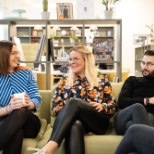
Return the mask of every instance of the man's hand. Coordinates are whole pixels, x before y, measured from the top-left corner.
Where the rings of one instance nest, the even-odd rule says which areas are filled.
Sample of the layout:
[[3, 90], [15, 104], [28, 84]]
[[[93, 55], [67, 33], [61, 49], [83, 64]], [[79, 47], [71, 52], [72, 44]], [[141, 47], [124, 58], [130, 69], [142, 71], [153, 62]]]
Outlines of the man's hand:
[[153, 104], [154, 106], [154, 97], [150, 97], [149, 100], [149, 104]]

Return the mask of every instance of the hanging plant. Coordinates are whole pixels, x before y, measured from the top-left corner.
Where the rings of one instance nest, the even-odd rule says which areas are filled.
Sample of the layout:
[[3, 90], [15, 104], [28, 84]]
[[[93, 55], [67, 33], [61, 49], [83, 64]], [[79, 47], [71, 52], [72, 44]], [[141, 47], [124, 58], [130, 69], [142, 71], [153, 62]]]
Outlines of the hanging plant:
[[146, 26], [150, 31], [149, 35], [152, 41], [153, 39], [154, 41], [154, 28], [153, 24], [149, 25], [151, 26], [147, 25]]

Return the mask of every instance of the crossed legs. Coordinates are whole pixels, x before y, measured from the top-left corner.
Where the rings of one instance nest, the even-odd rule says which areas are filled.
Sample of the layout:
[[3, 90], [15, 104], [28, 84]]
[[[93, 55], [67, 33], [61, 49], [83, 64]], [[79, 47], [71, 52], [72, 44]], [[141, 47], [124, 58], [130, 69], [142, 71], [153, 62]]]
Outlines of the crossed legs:
[[121, 110], [115, 114], [114, 119], [115, 125], [114, 123], [116, 133], [119, 135], [124, 135], [126, 131], [131, 125], [136, 124], [141, 124], [150, 125], [150, 121], [149, 123], [147, 112], [144, 106], [138, 103], [137, 103], [133, 105], [132, 105]]
[[75, 153], [74, 153], [74, 149], [77, 145], [80, 150], [76, 153], [79, 154], [84, 154], [84, 133], [87, 132], [91, 132], [97, 134], [104, 134], [106, 131], [109, 125], [109, 117], [105, 115], [102, 113], [98, 113], [91, 105], [86, 102], [82, 100], [77, 98], [73, 98], [65, 105], [63, 109], [59, 112], [54, 124], [53, 131], [49, 140], [49, 141], [44, 148], [45, 149], [47, 154], [53, 154], [60, 145], [63, 139], [66, 138], [65, 142], [67, 147], [66, 150], [69, 152], [66, 154], [77, 154]]
[[66, 154], [83, 154], [85, 153], [84, 138], [84, 127], [81, 121], [80, 120], [76, 120], [73, 124], [70, 130], [65, 139], [65, 148]]

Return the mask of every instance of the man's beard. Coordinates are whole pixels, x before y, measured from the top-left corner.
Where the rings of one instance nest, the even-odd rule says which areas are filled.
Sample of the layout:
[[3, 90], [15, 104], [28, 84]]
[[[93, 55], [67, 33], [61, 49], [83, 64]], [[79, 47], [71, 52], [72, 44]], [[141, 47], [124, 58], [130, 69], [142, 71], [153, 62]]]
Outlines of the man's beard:
[[[150, 73], [146, 75], [143, 74], [143, 72], [145, 70], [142, 70], [142, 75], [145, 77], [154, 77], [154, 70], [150, 71], [152, 72], [148, 71]], [[147, 71], [147, 70], [146, 69], [146, 71]]]

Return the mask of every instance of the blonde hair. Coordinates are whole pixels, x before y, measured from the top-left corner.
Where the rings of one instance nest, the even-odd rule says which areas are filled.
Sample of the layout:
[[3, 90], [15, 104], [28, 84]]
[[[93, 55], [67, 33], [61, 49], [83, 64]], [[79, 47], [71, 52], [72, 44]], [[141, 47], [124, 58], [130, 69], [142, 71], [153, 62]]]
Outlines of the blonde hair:
[[[98, 86], [97, 72], [95, 68], [95, 61], [94, 56], [92, 52], [92, 51], [93, 50], [88, 47], [83, 45], [80, 45], [76, 46], [70, 49], [70, 52], [73, 51], [81, 53], [83, 58], [85, 61], [85, 76], [87, 79], [90, 85], [90, 87]], [[69, 86], [73, 86], [74, 81], [75, 79], [75, 75], [72, 71], [71, 68], [68, 73], [67, 82], [67, 84], [65, 85]]]

